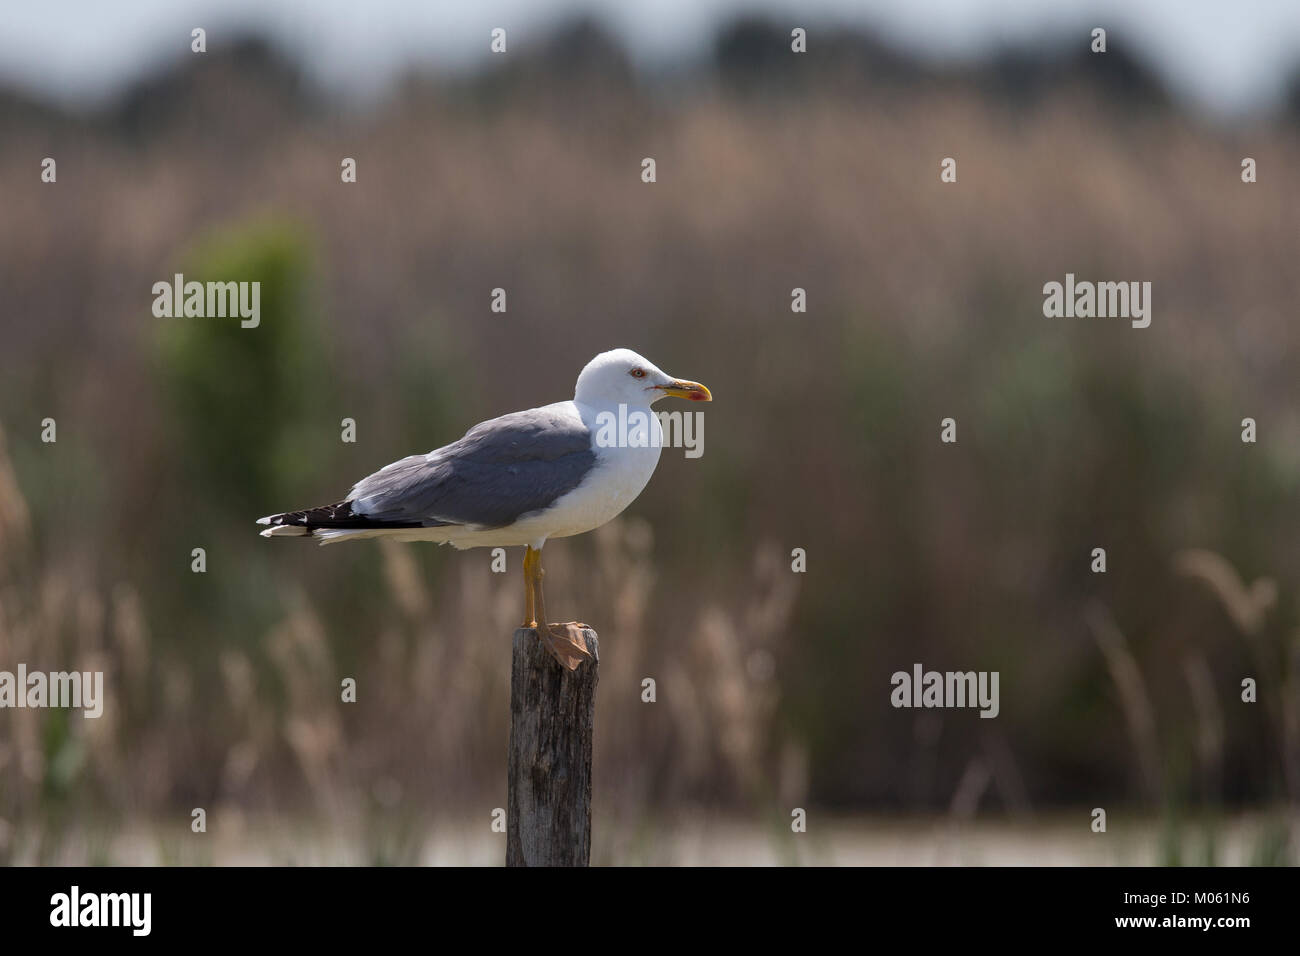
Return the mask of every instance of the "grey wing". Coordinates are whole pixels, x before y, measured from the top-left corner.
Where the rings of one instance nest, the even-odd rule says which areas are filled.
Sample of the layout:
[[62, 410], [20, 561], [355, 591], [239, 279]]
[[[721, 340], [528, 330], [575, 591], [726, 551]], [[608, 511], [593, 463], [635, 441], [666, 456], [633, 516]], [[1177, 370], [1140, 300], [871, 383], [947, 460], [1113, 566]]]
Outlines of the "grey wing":
[[580, 484], [597, 464], [589, 430], [578, 420], [548, 409], [532, 409], [503, 416], [474, 426], [462, 439], [426, 455], [409, 456], [358, 482], [348, 497], [355, 511], [380, 522], [419, 522], [424, 526], [465, 525], [488, 528], [508, 526], [525, 513], [542, 509]]

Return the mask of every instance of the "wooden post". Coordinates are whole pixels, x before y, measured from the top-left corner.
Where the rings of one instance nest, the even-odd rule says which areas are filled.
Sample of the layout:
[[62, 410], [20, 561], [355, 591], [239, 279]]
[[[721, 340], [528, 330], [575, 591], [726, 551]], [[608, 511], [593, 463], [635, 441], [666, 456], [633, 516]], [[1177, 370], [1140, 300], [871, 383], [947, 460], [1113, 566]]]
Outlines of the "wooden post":
[[595, 697], [599, 662], [597, 634], [589, 627], [582, 632], [591, 659], [570, 673], [546, 650], [532, 629], [518, 628], [513, 635], [511, 687], [511, 721], [508, 766], [507, 866], [585, 866], [589, 864], [591, 824], [591, 779]]

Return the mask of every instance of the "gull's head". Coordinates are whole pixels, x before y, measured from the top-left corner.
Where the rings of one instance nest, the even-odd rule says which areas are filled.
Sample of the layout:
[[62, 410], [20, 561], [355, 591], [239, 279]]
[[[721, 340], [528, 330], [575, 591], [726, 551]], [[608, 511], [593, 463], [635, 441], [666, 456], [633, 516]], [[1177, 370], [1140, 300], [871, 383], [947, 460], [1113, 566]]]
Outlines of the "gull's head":
[[693, 401], [711, 401], [710, 391], [702, 384], [668, 375], [644, 357], [628, 349], [617, 349], [602, 353], [591, 360], [579, 375], [575, 390], [575, 401], [586, 405], [605, 406], [625, 404], [631, 407], [648, 406], [663, 397], [670, 396], [683, 398]]

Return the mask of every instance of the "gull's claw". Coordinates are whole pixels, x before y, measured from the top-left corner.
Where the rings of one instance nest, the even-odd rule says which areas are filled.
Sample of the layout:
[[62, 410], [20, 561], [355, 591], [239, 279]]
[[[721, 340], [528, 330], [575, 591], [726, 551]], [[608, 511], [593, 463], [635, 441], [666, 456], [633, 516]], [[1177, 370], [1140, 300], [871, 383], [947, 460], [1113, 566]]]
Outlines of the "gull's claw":
[[592, 656], [587, 649], [583, 631], [586, 626], [577, 622], [569, 622], [561, 624], [551, 624], [544, 627], [539, 626], [535, 628], [539, 638], [545, 647], [561, 665], [571, 671], [575, 671], [582, 662], [591, 660]]

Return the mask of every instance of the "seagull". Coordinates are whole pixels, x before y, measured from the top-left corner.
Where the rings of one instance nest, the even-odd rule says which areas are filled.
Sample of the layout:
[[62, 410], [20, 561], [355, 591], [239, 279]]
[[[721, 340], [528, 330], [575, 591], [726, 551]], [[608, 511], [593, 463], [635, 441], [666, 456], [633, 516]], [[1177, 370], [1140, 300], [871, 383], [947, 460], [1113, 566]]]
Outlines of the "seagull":
[[593, 531], [622, 512], [646, 487], [660, 458], [662, 426], [650, 407], [664, 396], [710, 402], [712, 393], [701, 383], [670, 376], [636, 352], [622, 348], [597, 354], [578, 375], [573, 399], [504, 415], [475, 425], [460, 439], [430, 452], [399, 459], [356, 483], [343, 501], [321, 507], [275, 514], [258, 519], [264, 537], [294, 536], [318, 538], [321, 544], [376, 537], [449, 544], [455, 548], [524, 546], [525, 628], [535, 628], [540, 640], [560, 664], [572, 671], [589, 658], [580, 622], [547, 625], [542, 586], [541, 552], [546, 540]]

